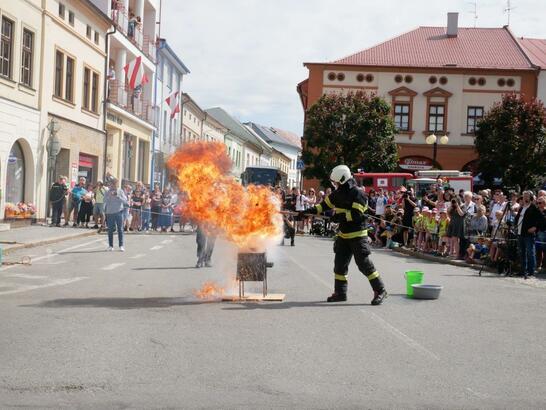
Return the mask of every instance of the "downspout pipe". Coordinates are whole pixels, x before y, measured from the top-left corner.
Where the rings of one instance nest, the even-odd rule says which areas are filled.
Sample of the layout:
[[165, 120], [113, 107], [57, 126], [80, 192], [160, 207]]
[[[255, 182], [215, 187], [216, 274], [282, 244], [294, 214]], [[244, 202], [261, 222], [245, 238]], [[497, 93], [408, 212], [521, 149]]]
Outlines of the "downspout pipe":
[[157, 136], [158, 130], [160, 127], [162, 118], [160, 109], [158, 109], [157, 102], [157, 96], [158, 78], [157, 74], [159, 59], [159, 55], [160, 49], [164, 48], [164, 43], [161, 39], [161, 31], [162, 9], [162, 1], [160, 0], [159, 5], [159, 21], [155, 22], [158, 27], [158, 32], [156, 44], [156, 49], [155, 64], [156, 66], [154, 78], [154, 89], [153, 104], [154, 110], [157, 114], [155, 120], [155, 130], [153, 131], [151, 152], [152, 152], [151, 160], [150, 179], [150, 190], [154, 189], [155, 160], [156, 154], [155, 147]]
[[109, 84], [108, 73], [109, 67], [108, 67], [110, 52], [109, 54], [110, 40], [110, 36], [117, 32], [117, 26], [113, 23], [113, 31], [106, 32], [105, 39], [105, 51], [106, 55], [105, 60], [105, 71], [104, 69], [105, 76], [105, 80], [103, 84], [103, 97], [104, 101], [103, 106], [103, 129], [105, 133], [104, 151], [103, 166], [103, 182], [106, 176], [107, 160], [108, 134], [106, 127], [107, 116], [108, 92], [108, 82]]

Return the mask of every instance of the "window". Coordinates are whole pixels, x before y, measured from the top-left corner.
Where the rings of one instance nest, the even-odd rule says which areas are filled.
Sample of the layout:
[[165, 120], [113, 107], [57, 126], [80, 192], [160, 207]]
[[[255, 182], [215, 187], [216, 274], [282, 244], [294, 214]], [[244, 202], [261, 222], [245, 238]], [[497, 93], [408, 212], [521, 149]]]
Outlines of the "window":
[[75, 21], [75, 16], [73, 11], [69, 11], [68, 14], [68, 20], [70, 25], [74, 27]]
[[475, 134], [475, 131], [478, 129], [477, 122], [483, 118], [484, 111], [484, 107], [477, 107], [469, 106], [467, 110], [467, 121], [466, 134]]
[[86, 28], [86, 35], [88, 39], [91, 39], [92, 29], [90, 25], [87, 25]]
[[33, 39], [34, 34], [30, 31], [24, 28], [23, 33], [22, 50], [21, 73], [21, 83], [29, 87], [32, 87], [32, 68], [34, 37]]
[[437, 132], [444, 131], [444, 127], [445, 105], [429, 105], [429, 124], [428, 131]]
[[401, 104], [399, 103], [394, 105], [394, 118], [395, 124], [400, 131], [410, 131], [409, 124], [409, 120], [410, 104]]
[[58, 10], [59, 17], [61, 17], [64, 21], [65, 15], [65, 5], [61, 3], [59, 3]]
[[73, 94], [74, 74], [74, 70], [75, 62], [73, 58], [67, 56], [66, 61], [66, 67], [65, 90], [65, 99], [68, 101], [73, 102]]
[[0, 75], [8, 78], [12, 78], [12, 60], [13, 38], [13, 30], [14, 22], [4, 17], [2, 17], [1, 37], [0, 50]]
[[89, 110], [90, 108], [89, 100], [90, 92], [91, 74], [91, 70], [85, 66], [84, 70], [83, 89], [83, 99], [82, 104], [83, 108]]
[[25, 199], [25, 179], [26, 181], [25, 173], [26, 169], [25, 162], [25, 157], [20, 143], [17, 140], [9, 153], [7, 164], [6, 185], [6, 202], [15, 203], [23, 202]]
[[54, 91], [54, 95], [57, 97], [62, 98], [63, 87], [62, 80], [63, 82], [64, 60], [64, 54], [60, 51], [56, 50], [55, 67]]
[[168, 65], [167, 70], [167, 74], [168, 86], [171, 90], [172, 89], [173, 77], [173, 73], [172, 66], [170, 65]]
[[99, 33], [100, 32], [96, 31], [94, 33], [94, 40], [95, 44], [97, 44], [98, 46], [99, 42]]
[[99, 84], [99, 74], [95, 72], [94, 71], [92, 75], [91, 94], [91, 111], [98, 113], [98, 106]]

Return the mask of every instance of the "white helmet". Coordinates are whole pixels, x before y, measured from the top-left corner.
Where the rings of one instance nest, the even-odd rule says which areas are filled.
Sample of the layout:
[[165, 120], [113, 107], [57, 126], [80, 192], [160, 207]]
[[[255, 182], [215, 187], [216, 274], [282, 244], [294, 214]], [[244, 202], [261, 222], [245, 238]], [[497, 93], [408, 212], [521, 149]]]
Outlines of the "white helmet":
[[344, 165], [337, 165], [332, 171], [330, 175], [330, 180], [336, 183], [343, 184], [349, 180], [352, 177], [351, 172], [348, 166]]

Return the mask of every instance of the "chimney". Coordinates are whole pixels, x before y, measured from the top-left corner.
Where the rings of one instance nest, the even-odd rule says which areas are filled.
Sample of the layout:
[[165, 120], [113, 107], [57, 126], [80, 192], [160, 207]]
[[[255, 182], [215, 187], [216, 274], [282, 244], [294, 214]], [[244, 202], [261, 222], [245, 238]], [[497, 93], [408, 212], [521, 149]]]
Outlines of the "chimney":
[[447, 36], [450, 37], [457, 37], [458, 31], [458, 12], [448, 12], [447, 31]]

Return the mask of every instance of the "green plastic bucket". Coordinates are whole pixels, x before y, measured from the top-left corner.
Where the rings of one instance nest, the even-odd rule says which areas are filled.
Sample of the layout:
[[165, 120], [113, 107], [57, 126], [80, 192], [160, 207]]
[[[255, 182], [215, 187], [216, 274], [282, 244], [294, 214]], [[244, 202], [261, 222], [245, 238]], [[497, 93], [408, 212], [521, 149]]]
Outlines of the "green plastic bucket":
[[404, 277], [405, 275], [407, 287], [407, 296], [409, 297], [413, 297], [413, 290], [412, 285], [415, 284], [422, 284], [424, 273], [421, 271], [406, 271]]

